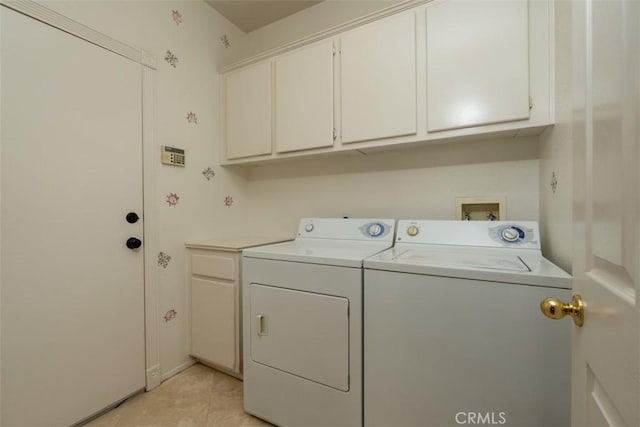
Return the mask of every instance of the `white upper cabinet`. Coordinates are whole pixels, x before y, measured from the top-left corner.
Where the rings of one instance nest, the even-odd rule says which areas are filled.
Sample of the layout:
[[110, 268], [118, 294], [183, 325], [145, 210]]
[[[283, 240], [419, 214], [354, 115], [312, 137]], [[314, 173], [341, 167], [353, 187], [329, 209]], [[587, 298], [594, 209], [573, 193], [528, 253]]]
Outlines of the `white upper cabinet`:
[[314, 148], [329, 147], [333, 146], [333, 109], [334, 105], [333, 64], [333, 43], [329, 41], [296, 50], [275, 59], [275, 130], [276, 152], [280, 153]]
[[417, 134], [416, 95], [416, 12], [412, 12], [388, 18], [344, 34], [341, 38], [341, 125], [342, 143], [347, 143]]
[[529, 119], [529, 27], [528, 4], [526, 0], [490, 0], [486, 1], [444, 0], [428, 4], [426, 8], [427, 70], [427, 131], [431, 132]]
[[554, 9], [552, 0], [417, 0], [413, 2], [401, 2], [384, 10], [232, 65], [223, 72], [223, 164], [246, 164], [306, 155], [354, 150], [366, 153], [391, 146], [461, 139], [486, 139], [537, 135], [554, 122]]
[[236, 159], [272, 153], [272, 95], [271, 62], [262, 62], [224, 75], [224, 120], [226, 155], [227, 159]]

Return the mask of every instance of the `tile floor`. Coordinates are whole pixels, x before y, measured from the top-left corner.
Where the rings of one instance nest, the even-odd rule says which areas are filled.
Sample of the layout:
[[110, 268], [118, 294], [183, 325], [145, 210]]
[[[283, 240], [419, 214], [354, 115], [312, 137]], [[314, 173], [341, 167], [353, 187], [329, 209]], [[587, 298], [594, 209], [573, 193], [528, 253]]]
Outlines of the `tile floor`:
[[151, 426], [207, 427], [270, 426], [272, 425], [243, 412], [243, 390], [241, 381], [200, 364], [196, 364], [164, 382], [152, 391], [134, 396], [116, 408], [86, 425], [93, 427], [128, 427]]

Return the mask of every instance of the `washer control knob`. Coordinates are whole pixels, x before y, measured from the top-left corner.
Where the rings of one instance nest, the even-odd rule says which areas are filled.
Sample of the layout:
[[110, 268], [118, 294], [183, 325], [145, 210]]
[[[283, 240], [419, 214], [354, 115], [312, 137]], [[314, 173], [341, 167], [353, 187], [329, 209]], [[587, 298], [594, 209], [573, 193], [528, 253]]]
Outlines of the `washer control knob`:
[[307, 223], [304, 228], [305, 228], [306, 233], [307, 232], [309, 232], [313, 231], [314, 227], [313, 223]]
[[417, 226], [413, 225], [412, 225], [407, 228], [407, 234], [410, 236], [415, 236], [419, 233], [419, 229]]
[[504, 241], [511, 242], [515, 242], [519, 240], [520, 238], [520, 232], [516, 229], [512, 227], [508, 227], [510, 228], [506, 228], [501, 232], [501, 236]]
[[377, 223], [374, 223], [369, 226], [367, 230], [369, 235], [373, 237], [376, 237], [381, 235], [383, 231], [383, 226]]

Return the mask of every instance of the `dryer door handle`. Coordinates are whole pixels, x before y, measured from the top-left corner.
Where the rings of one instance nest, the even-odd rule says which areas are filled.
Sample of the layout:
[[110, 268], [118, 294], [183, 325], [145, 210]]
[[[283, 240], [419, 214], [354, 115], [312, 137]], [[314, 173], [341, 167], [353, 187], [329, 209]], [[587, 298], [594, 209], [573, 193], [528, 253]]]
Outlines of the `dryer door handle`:
[[268, 335], [267, 321], [267, 317], [266, 316], [262, 314], [258, 314], [257, 317], [257, 326], [258, 336], [264, 336]]

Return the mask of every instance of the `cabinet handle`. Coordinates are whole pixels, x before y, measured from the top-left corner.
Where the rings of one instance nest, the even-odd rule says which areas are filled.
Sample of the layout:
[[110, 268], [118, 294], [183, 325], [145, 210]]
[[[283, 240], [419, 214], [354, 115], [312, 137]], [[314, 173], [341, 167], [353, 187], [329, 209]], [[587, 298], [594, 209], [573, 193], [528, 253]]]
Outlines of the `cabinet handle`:
[[267, 326], [267, 320], [266, 316], [262, 314], [258, 314], [257, 317], [257, 322], [258, 336], [264, 336], [268, 335]]

